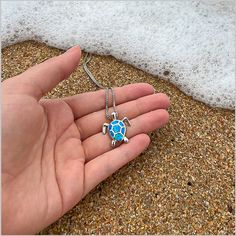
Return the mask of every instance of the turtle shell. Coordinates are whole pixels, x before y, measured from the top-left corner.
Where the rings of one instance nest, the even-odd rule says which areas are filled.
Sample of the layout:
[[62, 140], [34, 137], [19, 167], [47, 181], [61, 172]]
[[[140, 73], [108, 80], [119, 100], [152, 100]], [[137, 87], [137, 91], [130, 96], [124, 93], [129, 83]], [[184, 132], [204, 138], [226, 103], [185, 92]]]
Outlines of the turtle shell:
[[113, 139], [117, 141], [122, 141], [124, 139], [126, 131], [126, 128], [124, 122], [120, 120], [114, 120], [109, 124], [108, 128], [109, 132], [109, 134], [111, 137]]

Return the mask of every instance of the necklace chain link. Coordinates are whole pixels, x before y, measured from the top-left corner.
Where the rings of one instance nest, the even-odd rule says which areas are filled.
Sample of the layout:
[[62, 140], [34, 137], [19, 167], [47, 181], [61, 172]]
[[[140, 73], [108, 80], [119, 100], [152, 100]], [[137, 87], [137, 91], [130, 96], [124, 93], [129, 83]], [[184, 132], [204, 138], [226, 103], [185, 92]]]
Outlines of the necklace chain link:
[[91, 55], [90, 53], [86, 53], [83, 63], [82, 63], [84, 71], [85, 71], [91, 81], [98, 87], [105, 90], [105, 114], [107, 119], [112, 120], [112, 116], [109, 113], [109, 94], [111, 90], [112, 100], [113, 112], [115, 112], [117, 117], [118, 117], [118, 113], [116, 109], [115, 98], [115, 92], [113, 88], [111, 87], [105, 87], [100, 84], [95, 78], [91, 72], [88, 68], [87, 65], [90, 61], [91, 59]]

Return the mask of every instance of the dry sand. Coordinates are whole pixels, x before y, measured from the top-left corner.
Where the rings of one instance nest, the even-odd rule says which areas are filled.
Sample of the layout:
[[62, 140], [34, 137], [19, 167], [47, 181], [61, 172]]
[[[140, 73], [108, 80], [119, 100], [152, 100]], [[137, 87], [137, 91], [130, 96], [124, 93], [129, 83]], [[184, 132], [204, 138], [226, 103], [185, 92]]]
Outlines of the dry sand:
[[[164, 92], [171, 97], [170, 120], [167, 126], [150, 134], [152, 142], [149, 148], [135, 160], [102, 183], [75, 207], [57, 222], [40, 233], [47, 234], [234, 234], [234, 216], [235, 212], [234, 195], [234, 112], [221, 109], [213, 109], [188, 97], [172, 85], [156, 77], [134, 68], [111, 57], [99, 56], [94, 56], [90, 64], [90, 69], [99, 80], [106, 85], [110, 82], [114, 86], [121, 86], [125, 84], [139, 82], [147, 82], [153, 85], [158, 92]], [[32, 41], [17, 44], [4, 49], [2, 59], [2, 77], [5, 79], [22, 72], [29, 67], [46, 59], [62, 53], [58, 50]], [[66, 96], [95, 89], [92, 83], [88, 80], [80, 66], [69, 80], [62, 83], [49, 94], [50, 98]]]

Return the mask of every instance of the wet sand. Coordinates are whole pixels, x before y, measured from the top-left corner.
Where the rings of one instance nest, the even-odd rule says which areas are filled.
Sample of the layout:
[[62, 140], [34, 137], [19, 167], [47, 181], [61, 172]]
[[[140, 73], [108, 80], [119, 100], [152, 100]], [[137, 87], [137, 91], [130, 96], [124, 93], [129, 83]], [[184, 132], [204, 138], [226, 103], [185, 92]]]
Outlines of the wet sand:
[[[168, 126], [150, 134], [152, 142], [149, 148], [133, 161], [102, 183], [75, 207], [58, 221], [40, 233], [45, 234], [225, 234], [234, 234], [234, 218], [235, 211], [234, 200], [234, 111], [212, 108], [185, 95], [181, 91], [171, 84], [121, 62], [112, 57], [98, 56], [94, 55], [89, 67], [101, 83], [107, 85], [120, 86], [131, 83], [142, 82], [147, 82], [153, 85], [157, 91], [166, 93], [171, 98], [170, 119]], [[29, 41], [11, 46], [3, 49], [2, 62], [2, 78], [6, 79], [24, 71], [29, 67], [46, 59], [62, 53], [62, 51], [33, 41]], [[60, 84], [46, 97], [51, 98], [68, 96], [87, 91], [95, 90], [94, 86], [88, 79], [80, 65], [70, 78]]]

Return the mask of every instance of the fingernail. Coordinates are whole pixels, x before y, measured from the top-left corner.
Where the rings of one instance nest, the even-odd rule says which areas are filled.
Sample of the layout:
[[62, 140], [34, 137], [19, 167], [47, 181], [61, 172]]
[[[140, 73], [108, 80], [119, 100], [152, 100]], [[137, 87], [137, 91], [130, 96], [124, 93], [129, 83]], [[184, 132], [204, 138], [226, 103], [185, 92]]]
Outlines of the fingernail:
[[65, 53], [70, 53], [71, 52], [75, 49], [79, 47], [80, 46], [76, 45], [68, 49]]

